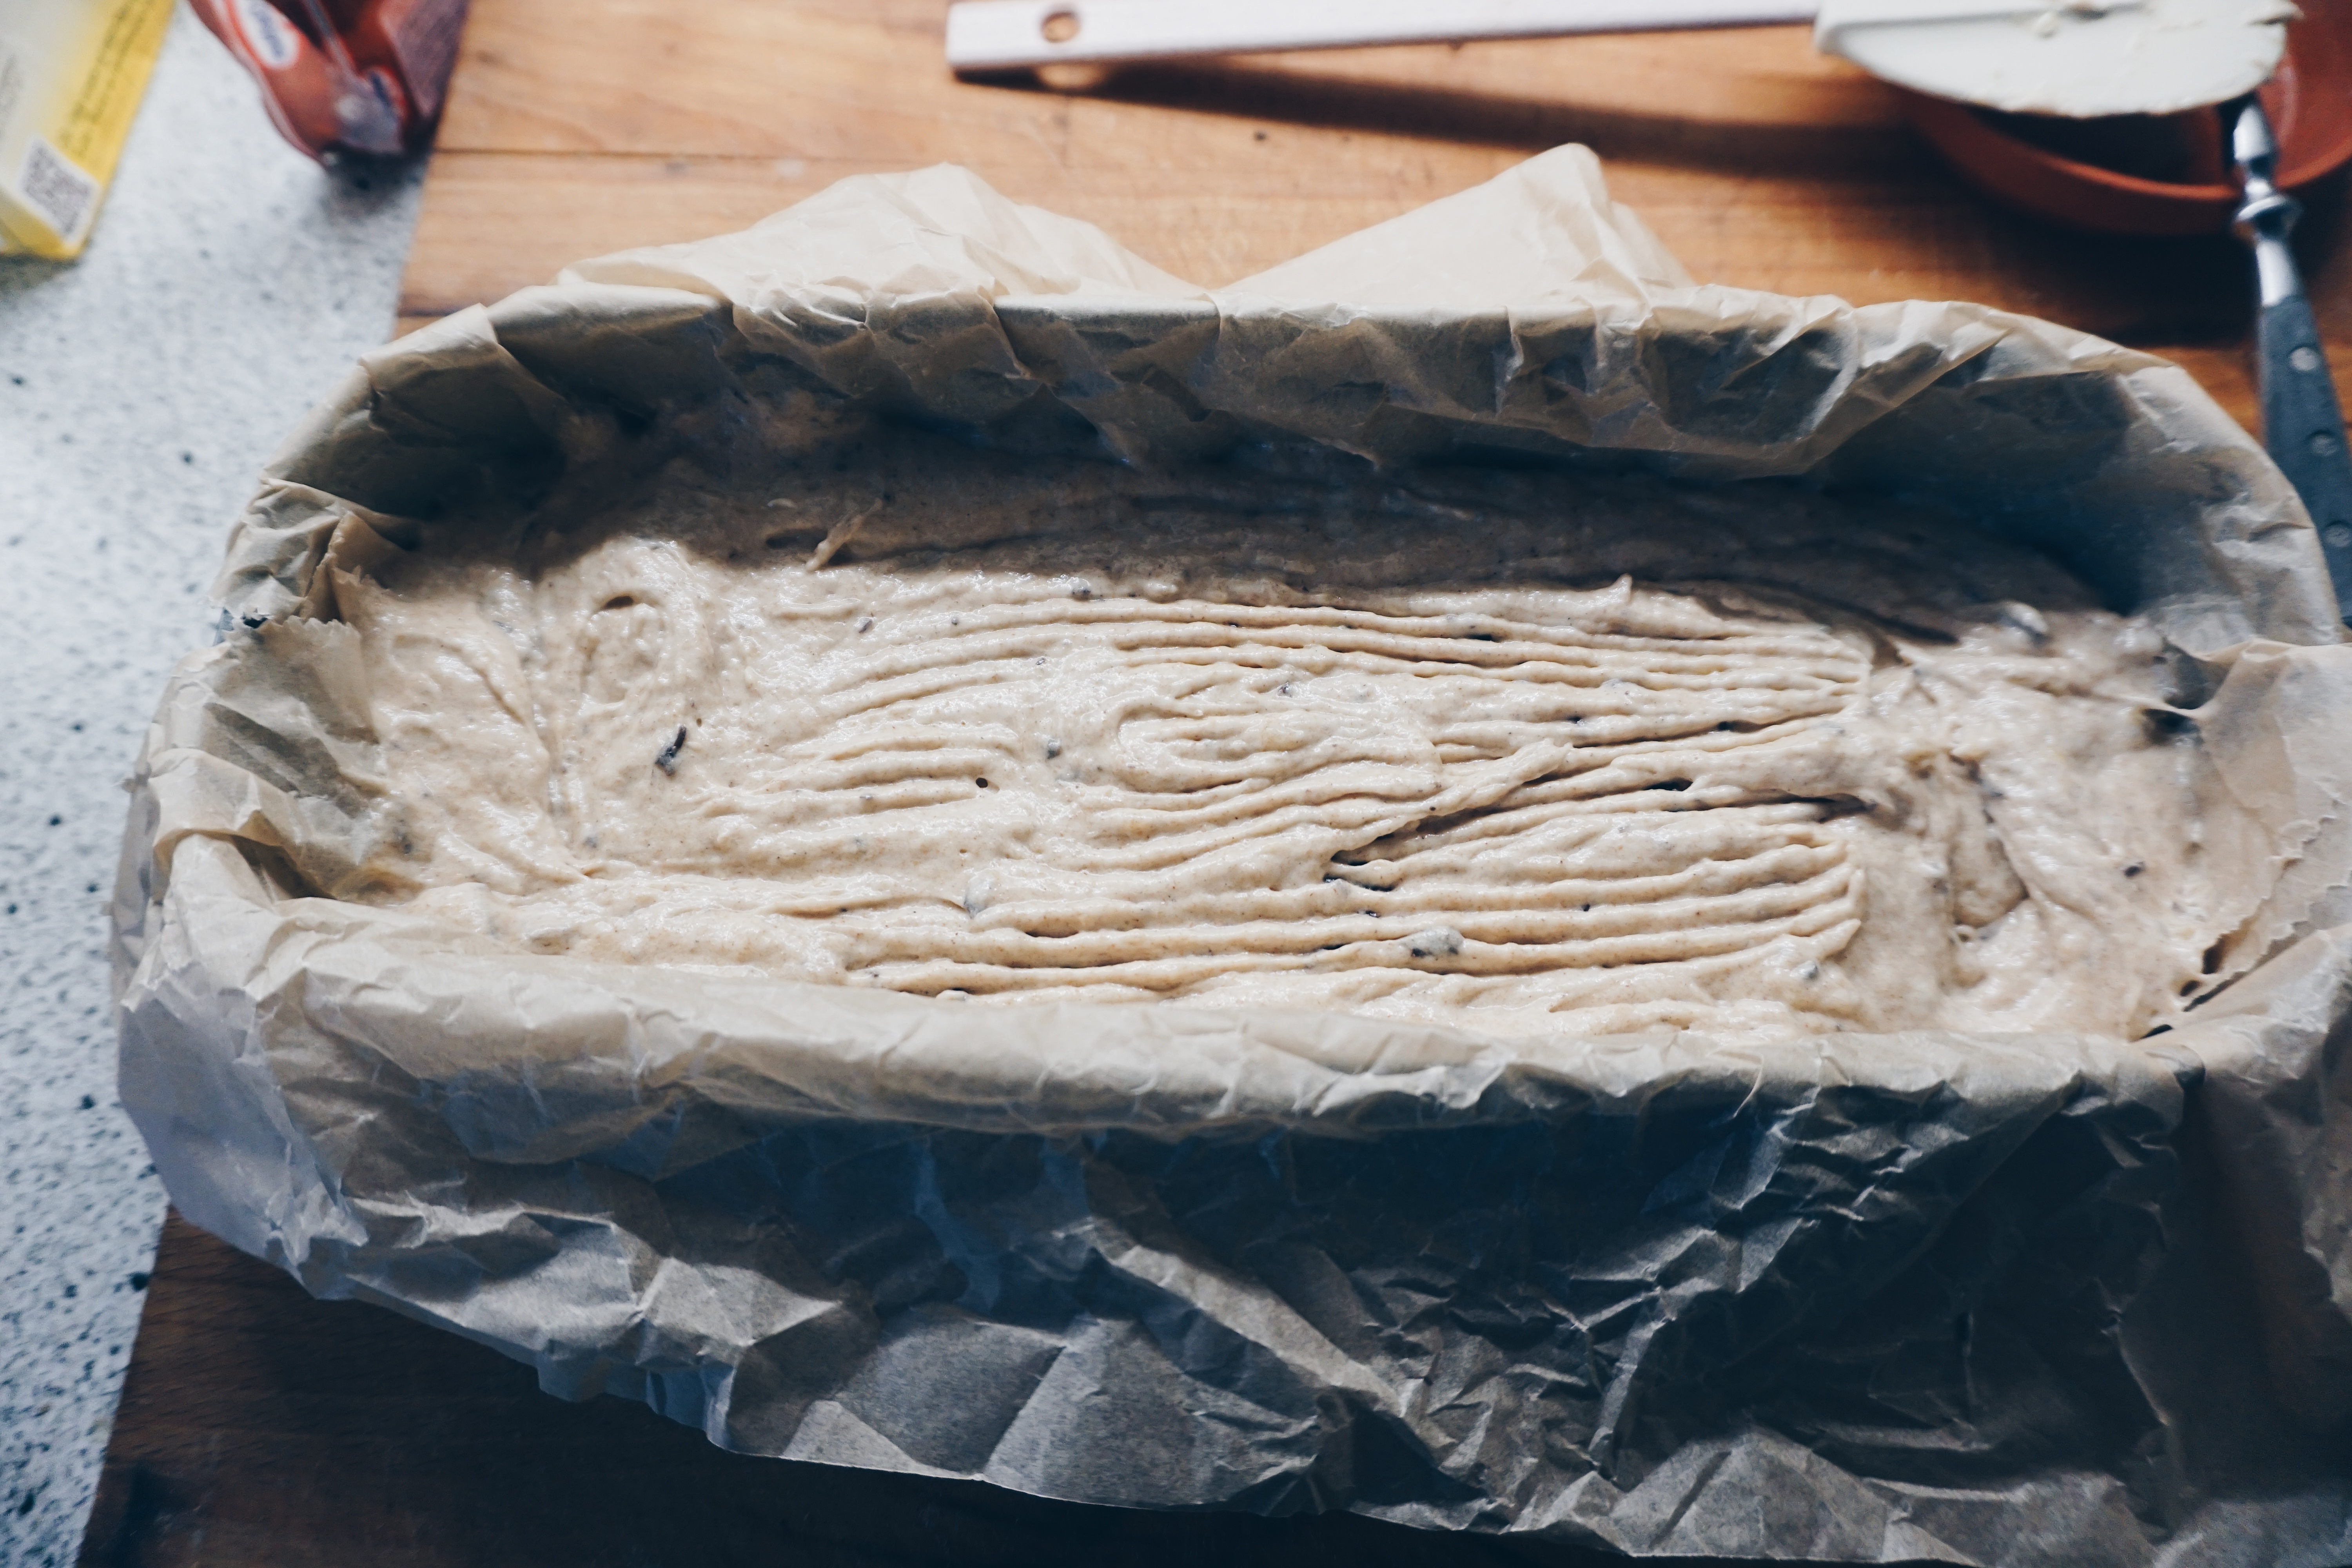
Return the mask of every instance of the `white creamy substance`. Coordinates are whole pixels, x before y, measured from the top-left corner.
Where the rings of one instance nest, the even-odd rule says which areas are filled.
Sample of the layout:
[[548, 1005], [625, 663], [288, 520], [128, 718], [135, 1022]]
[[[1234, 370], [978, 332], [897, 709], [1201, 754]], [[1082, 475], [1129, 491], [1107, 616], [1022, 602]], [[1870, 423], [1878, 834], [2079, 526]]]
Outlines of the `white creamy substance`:
[[734, 495], [670, 480], [499, 550], [432, 546], [336, 576], [337, 609], [363, 637], [400, 832], [373, 865], [377, 894], [529, 950], [633, 963], [747, 967], [781, 976], [1013, 1004], [1039, 999], [1330, 1008], [1507, 1033], [1688, 1027], [1738, 1034], [1925, 1027], [2139, 1034], [2178, 1012], [2220, 930], [2198, 840], [2194, 746], [2166, 726], [2154, 634], [2100, 609], [2049, 563], [1990, 540], [1764, 486], [1703, 491], [1649, 481], [1474, 475], [1394, 484], [1272, 474], [1158, 479], [1096, 464], [1036, 469], [914, 450], [870, 479], [807, 471]]

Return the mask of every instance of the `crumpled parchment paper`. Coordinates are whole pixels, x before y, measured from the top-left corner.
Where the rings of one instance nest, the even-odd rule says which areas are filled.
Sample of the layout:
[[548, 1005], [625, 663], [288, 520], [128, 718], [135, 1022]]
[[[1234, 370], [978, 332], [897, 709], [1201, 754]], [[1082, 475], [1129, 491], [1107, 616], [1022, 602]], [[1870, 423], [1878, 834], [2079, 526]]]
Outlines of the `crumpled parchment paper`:
[[[141, 761], [116, 904], [122, 1095], [185, 1214], [326, 1296], [378, 1301], [530, 1361], [551, 1392], [628, 1394], [740, 1450], [985, 1480], [1051, 1497], [1142, 1506], [1357, 1510], [1412, 1524], [1669, 1553], [2019, 1564], [2332, 1564], [2352, 1559], [2352, 1143], [2343, 1047], [2352, 1000], [2352, 665], [2310, 524], [2286, 481], [2179, 369], [2075, 332], [1966, 303], [1847, 304], [1695, 285], [1572, 147], [1223, 290], [1157, 272], [1087, 225], [1007, 202], [960, 169], [851, 180], [739, 236], [606, 258], [379, 350], [270, 465], [223, 568], [226, 639], [174, 673]], [[335, 619], [329, 563], [361, 563], [451, 500], [528, 510], [568, 464], [791, 394], [1010, 446], [1158, 464], [1213, 459], [1242, 442], [1308, 440], [1391, 465], [1507, 459], [1724, 481], [1786, 475], [1944, 508], [2044, 549], [2164, 632], [2212, 775], [2211, 830], [2263, 898], [2213, 960], [2233, 981], [2179, 1026], [2143, 1041], [1914, 1034], [1737, 1047], [1690, 1036], [1507, 1041], [1338, 1015], [1066, 1005], [994, 1008], [762, 979], [521, 955], [404, 911], [341, 900], [387, 810], [356, 636]]]

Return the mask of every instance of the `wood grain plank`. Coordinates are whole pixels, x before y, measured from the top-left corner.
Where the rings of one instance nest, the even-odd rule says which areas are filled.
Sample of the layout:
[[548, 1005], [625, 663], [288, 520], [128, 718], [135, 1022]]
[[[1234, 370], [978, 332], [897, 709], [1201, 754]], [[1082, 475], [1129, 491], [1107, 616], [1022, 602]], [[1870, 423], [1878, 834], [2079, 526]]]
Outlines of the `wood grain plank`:
[[[1545, 147], [1580, 140], [1602, 153], [1613, 188], [1704, 280], [1855, 301], [1969, 299], [2078, 327], [2187, 363], [2234, 416], [2252, 423], [2247, 262], [2231, 240], [2117, 240], [2065, 234], [2005, 212], [1959, 183], [1905, 129], [1893, 95], [1848, 66], [1814, 55], [1801, 29], [1399, 48], [1127, 68], [1075, 93], [1045, 89], [1030, 78], [960, 83], [940, 63], [942, 0], [885, 0], [856, 8], [816, 0], [733, 0], [686, 9], [639, 0], [481, 0], [429, 184], [401, 309], [410, 321], [504, 295], [585, 256], [737, 230], [851, 174], [962, 161], [1010, 195], [1094, 221], [1149, 260], [1192, 280], [1218, 286], [1484, 179]], [[2352, 300], [2338, 193], [2325, 193], [2303, 248], [2319, 268], [2324, 327], [2352, 340]]]
[[1296, 101], [1352, 102], [1344, 129], [1428, 136], [1437, 117], [1454, 139], [1548, 146], [1611, 127], [1705, 156], [1717, 142], [1765, 153], [1790, 134], [1830, 155], [1868, 154], [1866, 146], [1839, 148], [1845, 131], [1889, 131], [1899, 122], [1891, 94], [1851, 66], [1815, 55], [1804, 28], [1750, 29], [1675, 38], [1602, 37], [1243, 58], [1213, 66], [1129, 68], [1101, 95], [1076, 100], [955, 81], [943, 66], [944, 0], [881, 0], [853, 7], [815, 0], [725, 0], [687, 8], [651, 0], [492, 0], [476, 11], [438, 144], [444, 151], [520, 151], [925, 160], [943, 151], [988, 161], [1044, 148], [1074, 155], [1088, 151], [1179, 166], [1185, 149], [1140, 133], [1172, 100], [1221, 113], [1292, 118]]
[[[1221, 283], [1491, 175], [1529, 153], [1572, 140], [1667, 166], [1694, 166], [1731, 189], [1769, 172], [1899, 167], [1916, 161], [1885, 90], [1845, 66], [1814, 56], [1799, 28], [1687, 37], [1671, 53], [1628, 39], [1565, 40], [1512, 47], [1428, 47], [1130, 69], [1085, 95], [952, 79], [941, 63], [939, 0], [898, 0], [864, 9], [818, 4], [721, 5], [677, 14], [621, 0], [501, 0], [478, 10], [425, 205], [406, 310], [418, 315], [542, 277], [558, 263], [616, 246], [723, 231], [854, 173], [961, 161], [1015, 195], [1102, 221], [1139, 251], [1201, 282]], [[1658, 113], [1662, 100], [1690, 105], [1688, 112]]]
[[[476, 259], [521, 237], [532, 266], [587, 254], [545, 228], [551, 208], [578, 213], [581, 184], [607, 172], [617, 184], [593, 217], [594, 236], [686, 237], [799, 197], [845, 174], [962, 161], [1021, 195], [1114, 221], [1130, 244], [1203, 282], [1223, 282], [1371, 221], [1486, 178], [1523, 155], [1568, 141], [1744, 178], [1776, 162], [1800, 168], [1878, 166], [1908, 155], [1890, 94], [1850, 67], [1815, 56], [1799, 28], [1685, 37], [1671, 50], [1624, 37], [1378, 50], [1129, 69], [1084, 95], [954, 79], [941, 63], [942, 0], [896, 0], [857, 8], [805, 0], [673, 8], [628, 0], [490, 0], [477, 10], [441, 142], [410, 299], [414, 314], [480, 292], [421, 264], [454, 249]], [[629, 163], [477, 163], [474, 154], [624, 155]], [[509, 187], [525, 206], [520, 221], [501, 226], [473, 196]]]

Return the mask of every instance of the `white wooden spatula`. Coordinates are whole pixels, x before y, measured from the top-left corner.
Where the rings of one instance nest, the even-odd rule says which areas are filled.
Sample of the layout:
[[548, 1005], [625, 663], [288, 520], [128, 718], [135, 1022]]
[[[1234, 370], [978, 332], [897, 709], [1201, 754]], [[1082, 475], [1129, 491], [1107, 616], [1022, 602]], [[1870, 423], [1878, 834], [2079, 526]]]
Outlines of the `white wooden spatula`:
[[1817, 47], [1908, 89], [2006, 110], [2088, 117], [2168, 112], [2224, 101], [2252, 90], [2271, 76], [2284, 52], [2285, 23], [2296, 14], [2287, 0], [966, 0], [949, 8], [947, 60], [960, 73], [1059, 64], [1436, 41], [1813, 23]]

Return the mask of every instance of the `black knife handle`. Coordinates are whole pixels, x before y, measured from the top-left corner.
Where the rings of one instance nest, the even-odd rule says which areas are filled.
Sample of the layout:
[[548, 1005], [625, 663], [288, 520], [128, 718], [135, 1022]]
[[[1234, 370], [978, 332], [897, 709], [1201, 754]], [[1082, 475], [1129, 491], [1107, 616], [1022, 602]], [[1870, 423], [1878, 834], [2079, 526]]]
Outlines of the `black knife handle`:
[[2347, 451], [2346, 426], [2310, 301], [2299, 292], [2262, 305], [2259, 324], [2259, 374], [2266, 446], [2277, 465], [2296, 488], [2317, 529], [2340, 605], [2352, 605], [2352, 452]]
[[2234, 228], [2253, 252], [2259, 289], [2258, 369], [2266, 447], [2276, 464], [2296, 488], [2318, 531], [2341, 614], [2352, 624], [2352, 452], [2347, 452], [2345, 424], [2315, 315], [2286, 240], [2301, 213], [2300, 205], [2273, 184], [2278, 148], [2258, 100], [2248, 96], [2225, 111], [2231, 153], [2245, 198], [2235, 216]]

